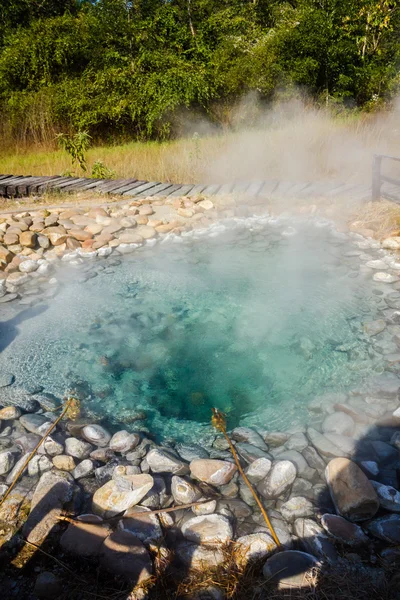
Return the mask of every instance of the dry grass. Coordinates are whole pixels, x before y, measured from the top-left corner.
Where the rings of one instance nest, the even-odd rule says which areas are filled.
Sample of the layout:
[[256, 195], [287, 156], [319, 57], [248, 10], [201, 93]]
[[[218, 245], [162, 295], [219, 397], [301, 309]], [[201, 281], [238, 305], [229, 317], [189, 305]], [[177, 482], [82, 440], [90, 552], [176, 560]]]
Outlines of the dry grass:
[[[397, 127], [400, 115], [387, 113], [373, 117], [343, 118], [331, 118], [326, 111], [295, 104], [279, 106], [259, 116], [256, 126], [231, 132], [216, 132], [200, 139], [197, 135], [168, 142], [134, 142], [116, 145], [94, 147], [88, 151], [87, 160], [89, 168], [99, 159], [120, 178], [133, 178], [165, 182], [186, 183], [204, 182], [209, 183], [244, 180], [276, 179], [300, 181], [324, 179], [337, 179], [343, 181], [370, 181], [372, 156], [373, 152], [398, 153]], [[32, 175], [55, 175], [71, 170], [70, 158], [53, 143], [48, 146], [18, 147], [12, 151], [0, 148], [0, 173]]]
[[358, 230], [369, 230], [373, 231], [375, 239], [382, 240], [392, 235], [399, 235], [400, 231], [400, 206], [392, 202], [382, 200], [378, 202], [371, 202], [364, 205], [353, 215], [352, 220]]

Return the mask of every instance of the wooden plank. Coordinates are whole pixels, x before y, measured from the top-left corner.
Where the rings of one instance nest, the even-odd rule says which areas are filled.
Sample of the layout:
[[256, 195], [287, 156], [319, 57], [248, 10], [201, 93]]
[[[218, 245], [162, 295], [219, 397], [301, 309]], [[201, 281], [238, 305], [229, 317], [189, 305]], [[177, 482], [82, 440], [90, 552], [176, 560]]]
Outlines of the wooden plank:
[[232, 193], [237, 194], [244, 194], [250, 186], [250, 183], [248, 182], [238, 182], [236, 183], [235, 183], [233, 188]]
[[220, 188], [220, 189], [218, 193], [220, 195], [226, 194], [230, 194], [232, 191], [234, 184], [232, 183], [224, 183]]
[[48, 176], [44, 177], [38, 177], [37, 181], [32, 182], [32, 183], [29, 187], [29, 193], [33, 195], [38, 194], [40, 186], [42, 186], [58, 179], [59, 179], [59, 176]]
[[2, 175], [0, 176], [0, 180], [8, 179], [12, 177], [12, 175], [10, 174], [5, 174], [7, 175]]
[[[165, 196], [169, 197], [173, 196], [173, 194], [182, 188], [182, 184], [173, 184], [172, 186], [165, 191]], [[164, 193], [163, 194], [164, 196]]]
[[113, 180], [103, 180], [103, 183], [99, 184], [98, 191], [102, 193], [108, 193], [108, 192], [125, 185], [128, 181], [138, 181], [135, 179], [131, 180], [121, 179], [117, 179]]
[[187, 196], [188, 197], [193, 197], [202, 193], [203, 191], [207, 186], [204, 184], [201, 184], [193, 186], [191, 190], [183, 195]]
[[246, 192], [246, 195], [251, 196], [257, 196], [263, 185], [263, 182], [261, 181], [259, 182], [252, 182]]
[[220, 184], [210, 184], [212, 185], [208, 185], [201, 193], [208, 196], [212, 196], [217, 194], [221, 186]]
[[267, 196], [272, 195], [277, 186], [278, 186], [279, 182], [278, 180], [271, 180], [265, 182], [259, 192], [259, 196]]
[[43, 184], [37, 186], [37, 193], [43, 193], [50, 189], [56, 189], [56, 186], [60, 183], [67, 181], [71, 180], [70, 179], [69, 177], [65, 177], [59, 176]]
[[11, 186], [19, 181], [26, 178], [27, 177], [19, 176], [14, 176], [6, 180], [0, 181], [0, 194], [7, 196], [8, 194], [8, 186]]
[[164, 194], [165, 196], [164, 191], [168, 190], [168, 188], [172, 187], [172, 184], [168, 184], [162, 183], [153, 188], [148, 192], [144, 192], [143, 194], [139, 194], [139, 196], [143, 195], [144, 197], [145, 195], [150, 197], [158, 195], [163, 196]]
[[68, 193], [72, 193], [76, 191], [80, 191], [80, 192], [89, 190], [94, 188], [97, 187], [102, 180], [98, 179], [94, 180], [88, 179], [90, 178], [86, 178], [81, 182], [77, 182], [77, 183], [67, 187], [66, 190]]
[[24, 188], [24, 184], [29, 184], [32, 178], [31, 176], [29, 176], [9, 182], [6, 187], [6, 195], [10, 197], [14, 197], [20, 195], [19, 188], [20, 186], [23, 190]]
[[20, 197], [23, 196], [29, 196], [30, 194], [31, 187], [33, 186], [35, 182], [41, 181], [43, 179], [40, 177], [31, 177], [24, 180], [23, 180], [16, 185], [16, 195]]
[[78, 184], [86, 181], [86, 178], [68, 178], [66, 181], [58, 183], [57, 184], [53, 186], [53, 184], [51, 187], [60, 191], [68, 191], [68, 187], [74, 185]]
[[123, 195], [124, 193], [137, 188], [138, 187], [143, 185], [148, 182], [141, 180], [132, 180], [128, 184], [126, 180], [124, 185], [117, 188], [107, 192], [110, 194], [114, 194]]
[[143, 184], [136, 187], [135, 188], [125, 192], [124, 193], [123, 195], [128, 196], [135, 196], [160, 184], [160, 182], [148, 182]]
[[172, 193], [170, 193], [169, 197], [178, 197], [187, 195], [191, 190], [195, 187], [194, 184], [190, 185], [181, 185]]

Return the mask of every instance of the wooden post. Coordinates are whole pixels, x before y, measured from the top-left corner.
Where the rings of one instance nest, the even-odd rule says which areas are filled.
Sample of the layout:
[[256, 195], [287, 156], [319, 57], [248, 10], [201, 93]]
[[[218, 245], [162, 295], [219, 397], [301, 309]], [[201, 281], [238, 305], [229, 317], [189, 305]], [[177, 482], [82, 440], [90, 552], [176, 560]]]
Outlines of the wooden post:
[[373, 155], [372, 176], [372, 201], [377, 201], [380, 199], [381, 189], [381, 166], [383, 155]]

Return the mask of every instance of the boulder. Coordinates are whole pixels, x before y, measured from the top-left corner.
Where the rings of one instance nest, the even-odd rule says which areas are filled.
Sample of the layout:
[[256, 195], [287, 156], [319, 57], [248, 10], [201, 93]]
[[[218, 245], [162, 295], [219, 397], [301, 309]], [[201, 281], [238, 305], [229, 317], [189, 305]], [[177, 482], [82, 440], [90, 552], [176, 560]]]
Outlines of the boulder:
[[294, 481], [297, 473], [295, 465], [291, 462], [286, 460], [278, 461], [273, 464], [271, 469], [265, 479], [264, 479], [258, 484], [257, 489], [264, 498], [275, 498], [281, 496], [290, 488]]
[[32, 498], [30, 514], [23, 528], [23, 534], [29, 542], [38, 543], [45, 539], [58, 522], [62, 512], [63, 506], [72, 499], [74, 490], [73, 479], [68, 473], [61, 471], [48, 471], [42, 475], [36, 488]]
[[267, 560], [263, 568], [263, 575], [268, 581], [277, 585], [278, 589], [308, 588], [310, 584], [308, 576], [311, 575], [312, 569], [316, 568], [319, 564], [318, 559], [313, 555], [299, 551], [287, 550], [274, 555]]
[[99, 556], [104, 541], [112, 532], [111, 528], [107, 523], [75, 521], [68, 525], [68, 527], [61, 537], [60, 542], [60, 546], [65, 552], [79, 556], [86, 557], [90, 557]]
[[328, 534], [328, 535], [341, 543], [351, 546], [358, 546], [369, 542], [369, 540], [361, 528], [361, 527], [349, 521], [338, 515], [324, 514], [321, 519], [321, 523], [324, 529]]
[[379, 502], [381, 507], [386, 509], [392, 512], [400, 512], [400, 492], [391, 486], [382, 484], [378, 482], [371, 480], [370, 482], [375, 490], [377, 494]]
[[309, 552], [321, 559], [333, 563], [337, 561], [337, 553], [334, 547], [319, 524], [311, 519], [307, 518], [299, 518], [294, 521], [294, 532], [300, 540], [303, 547]]
[[372, 518], [376, 513], [379, 507], [379, 502], [377, 494], [369, 480], [359, 467], [353, 462], [346, 458], [337, 458], [330, 461], [326, 468], [325, 475], [332, 499], [338, 513], [342, 516], [353, 522], [361, 521]]
[[233, 537], [233, 530], [230, 522], [225, 516], [215, 514], [192, 517], [184, 523], [181, 529], [183, 536], [189, 541], [206, 544], [228, 543]]
[[118, 527], [124, 531], [128, 531], [134, 535], [146, 545], [159, 543], [163, 539], [163, 535], [158, 516], [150, 511], [150, 509], [142, 506], [134, 506], [125, 511], [122, 519], [118, 522]]
[[103, 567], [114, 575], [119, 576], [135, 585], [141, 584], [152, 576], [152, 564], [150, 556], [142, 542], [129, 531], [117, 530], [105, 539], [101, 548], [100, 562]]
[[385, 542], [392, 544], [400, 544], [400, 515], [394, 514], [390, 514], [370, 521], [367, 526], [367, 530], [375, 537]]
[[201, 446], [196, 444], [177, 443], [175, 447], [180, 457], [184, 460], [190, 463], [193, 460], [200, 458], [209, 458], [209, 452]]
[[201, 481], [216, 486], [221, 486], [226, 484], [231, 480], [237, 469], [236, 465], [230, 462], [216, 459], [195, 459], [190, 464], [190, 470], [192, 476]]
[[116, 479], [112, 479], [97, 490], [93, 496], [93, 511], [97, 514], [106, 518], [114, 516], [125, 511], [132, 506], [139, 503], [152, 487], [154, 482], [152, 477], [146, 473], [139, 475], [129, 475], [121, 476]]

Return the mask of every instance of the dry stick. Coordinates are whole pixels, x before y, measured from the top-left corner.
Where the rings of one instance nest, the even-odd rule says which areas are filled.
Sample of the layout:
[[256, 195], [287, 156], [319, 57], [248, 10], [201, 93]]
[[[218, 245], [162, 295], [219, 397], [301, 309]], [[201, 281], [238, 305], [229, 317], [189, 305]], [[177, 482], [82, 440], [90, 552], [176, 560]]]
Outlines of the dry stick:
[[256, 502], [260, 509], [264, 519], [278, 548], [282, 547], [281, 546], [280, 542], [270, 521], [265, 509], [253, 487], [247, 477], [240, 463], [238, 455], [227, 433], [224, 416], [218, 409], [212, 408], [213, 414], [212, 423], [217, 429], [221, 431], [229, 445], [232, 454], [235, 461], [236, 465], [246, 484], [250, 490]]
[[3, 497], [0, 501], [0, 508], [16, 484], [18, 480], [41, 445], [48, 436], [52, 432], [59, 422], [65, 415], [74, 399], [70, 398], [66, 403], [64, 409], [60, 415], [47, 431], [43, 437], [40, 440], [33, 450], [29, 455], [23, 465], [19, 470], [12, 482], [10, 486]]

